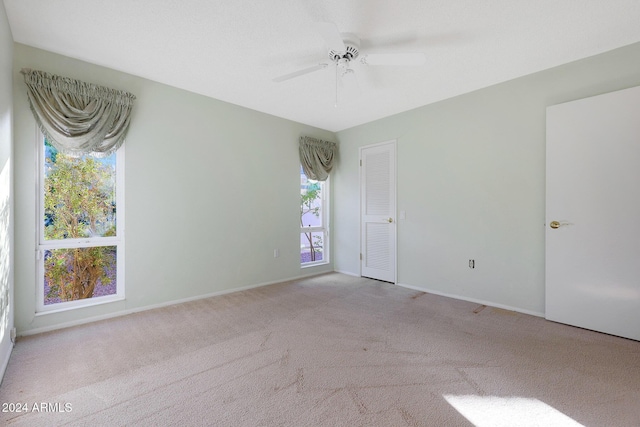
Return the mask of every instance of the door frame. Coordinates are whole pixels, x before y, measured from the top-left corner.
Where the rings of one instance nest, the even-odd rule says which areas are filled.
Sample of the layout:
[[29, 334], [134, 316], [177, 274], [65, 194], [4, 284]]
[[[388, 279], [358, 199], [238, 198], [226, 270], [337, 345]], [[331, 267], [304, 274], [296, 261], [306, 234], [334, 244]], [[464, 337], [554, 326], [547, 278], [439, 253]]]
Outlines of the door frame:
[[364, 208], [362, 202], [363, 176], [362, 160], [363, 158], [362, 154], [364, 150], [381, 146], [388, 145], [392, 146], [394, 157], [393, 179], [394, 181], [393, 212], [395, 232], [394, 235], [394, 249], [391, 257], [394, 264], [394, 278], [393, 284], [397, 286], [398, 280], [398, 268], [397, 249], [398, 245], [397, 208], [397, 189], [398, 185], [397, 174], [397, 139], [392, 139], [359, 147], [359, 204], [360, 206], [359, 215], [359, 274], [362, 278], [363, 262], [363, 253], [364, 253], [362, 232], [363, 228], [363, 218]]

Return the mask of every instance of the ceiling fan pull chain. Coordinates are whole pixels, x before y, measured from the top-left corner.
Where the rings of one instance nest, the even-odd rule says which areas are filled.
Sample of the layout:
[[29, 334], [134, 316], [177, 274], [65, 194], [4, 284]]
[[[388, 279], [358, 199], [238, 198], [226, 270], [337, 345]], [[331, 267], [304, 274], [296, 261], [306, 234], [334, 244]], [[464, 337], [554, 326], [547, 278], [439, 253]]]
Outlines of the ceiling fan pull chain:
[[337, 108], [338, 106], [338, 62], [336, 62], [336, 64], [335, 71], [336, 69], [335, 76], [335, 102], [334, 107]]

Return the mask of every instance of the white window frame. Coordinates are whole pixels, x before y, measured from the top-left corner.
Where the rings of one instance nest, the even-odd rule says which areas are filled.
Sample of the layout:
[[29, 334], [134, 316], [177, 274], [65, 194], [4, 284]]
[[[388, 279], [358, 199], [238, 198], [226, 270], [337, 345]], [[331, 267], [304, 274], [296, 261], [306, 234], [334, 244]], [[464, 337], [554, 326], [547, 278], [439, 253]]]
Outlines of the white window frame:
[[[36, 245], [36, 315], [55, 313], [83, 307], [99, 305], [125, 299], [124, 267], [125, 255], [124, 237], [125, 233], [124, 214], [124, 165], [125, 159], [124, 144], [116, 152], [116, 236], [83, 238], [79, 239], [45, 240], [44, 235], [44, 219], [45, 215], [44, 200], [44, 183], [45, 175], [44, 171], [45, 153], [44, 142], [45, 136], [37, 129], [37, 146], [37, 205], [36, 228], [37, 232]], [[116, 277], [117, 285], [116, 294], [46, 305], [44, 303], [44, 254], [46, 250], [57, 249], [94, 247], [99, 246], [116, 246]]]
[[306, 268], [330, 263], [330, 231], [329, 233], [330, 215], [329, 203], [330, 197], [330, 178], [327, 178], [327, 180], [322, 182], [321, 202], [322, 204], [322, 225], [317, 227], [300, 227], [300, 235], [309, 232], [323, 232], [322, 260], [303, 263], [300, 264], [301, 268]]

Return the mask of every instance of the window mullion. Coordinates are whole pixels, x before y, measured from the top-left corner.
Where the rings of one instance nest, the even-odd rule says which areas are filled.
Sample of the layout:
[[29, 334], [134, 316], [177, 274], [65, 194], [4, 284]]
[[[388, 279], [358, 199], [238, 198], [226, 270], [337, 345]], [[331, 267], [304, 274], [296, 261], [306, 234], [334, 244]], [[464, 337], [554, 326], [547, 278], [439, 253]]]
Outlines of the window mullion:
[[70, 248], [96, 247], [107, 246], [114, 246], [120, 244], [120, 238], [116, 237], [101, 237], [103, 238], [81, 239], [55, 240], [50, 240], [42, 242], [38, 245], [41, 249]]
[[310, 232], [319, 232], [324, 231], [325, 228], [321, 226], [316, 226], [318, 227], [301, 227], [301, 233]]

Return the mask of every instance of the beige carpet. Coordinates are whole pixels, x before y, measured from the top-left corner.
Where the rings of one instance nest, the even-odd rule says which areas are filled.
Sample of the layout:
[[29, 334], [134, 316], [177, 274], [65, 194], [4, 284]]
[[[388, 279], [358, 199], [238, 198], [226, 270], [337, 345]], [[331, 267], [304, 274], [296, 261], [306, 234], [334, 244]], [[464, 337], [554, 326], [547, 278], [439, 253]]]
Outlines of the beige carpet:
[[535, 317], [404, 289], [393, 285], [336, 273], [168, 307], [18, 340], [0, 390], [4, 411], [10, 403], [27, 404], [27, 412], [0, 412], [0, 424], [27, 426], [164, 426], [218, 425], [223, 426], [501, 426], [533, 425], [640, 426], [640, 343], [550, 322]]

